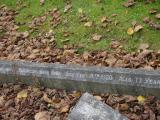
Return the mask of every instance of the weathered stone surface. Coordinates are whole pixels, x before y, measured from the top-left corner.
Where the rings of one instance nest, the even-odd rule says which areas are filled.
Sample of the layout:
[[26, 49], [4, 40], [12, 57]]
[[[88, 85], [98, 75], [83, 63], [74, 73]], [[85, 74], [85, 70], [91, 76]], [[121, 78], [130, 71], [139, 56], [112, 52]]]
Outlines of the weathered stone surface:
[[72, 90], [78, 90], [91, 92], [104, 93], [108, 92], [125, 94], [140, 95], [152, 95], [156, 96], [160, 98], [160, 71], [157, 70], [151, 71], [131, 69], [118, 68], [96, 67], [84, 67], [76, 65], [72, 65], [52, 64], [48, 64], [42, 63], [44, 64], [28, 62], [12, 61], [0, 61], [0, 84], [5, 83], [11, 82], [15, 83], [20, 82], [28, 84], [32, 84], [41, 85], [46, 87], [63, 89]]
[[127, 120], [129, 119], [121, 115], [118, 111], [114, 110], [109, 106], [105, 104], [100, 101], [96, 100], [96, 98], [88, 93], [85, 93], [80, 99], [76, 106], [73, 109], [69, 115], [68, 120]]

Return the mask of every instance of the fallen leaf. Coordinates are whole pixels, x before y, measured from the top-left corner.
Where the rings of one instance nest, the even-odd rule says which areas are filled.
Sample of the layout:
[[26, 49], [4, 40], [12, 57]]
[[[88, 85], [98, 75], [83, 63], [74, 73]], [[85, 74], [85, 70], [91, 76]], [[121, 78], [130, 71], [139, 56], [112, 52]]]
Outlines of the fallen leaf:
[[131, 28], [128, 28], [127, 33], [129, 35], [133, 35], [134, 33], [134, 32], [133, 28], [129, 27]]
[[20, 91], [17, 95], [18, 100], [19, 99], [23, 98], [27, 98], [28, 94], [27, 90], [24, 90]]
[[46, 93], [45, 92], [42, 98], [44, 101], [50, 104], [52, 104], [52, 100], [49, 98], [48, 97]]
[[83, 13], [83, 9], [82, 8], [78, 8], [78, 13], [82, 14]]
[[77, 91], [75, 91], [71, 94], [70, 95], [77, 98], [79, 98], [81, 96], [81, 92]]
[[94, 22], [87, 22], [83, 25], [86, 27], [91, 27], [93, 23]]
[[142, 20], [152, 28], [159, 30], [160, 30], [160, 24], [157, 23], [152, 20], [148, 17], [146, 17]]
[[147, 70], [154, 70], [154, 68], [150, 66], [146, 66], [148, 65], [144, 66], [144, 69]]
[[146, 98], [143, 96], [138, 96], [137, 99], [139, 104], [143, 104], [145, 102]]
[[61, 107], [60, 112], [61, 113], [65, 113], [69, 111], [69, 107], [71, 106], [67, 105], [63, 107]]
[[102, 23], [107, 22], [107, 17], [105, 16], [104, 15], [101, 19], [101, 21]]
[[131, 7], [131, 6], [135, 5], [136, 2], [133, 0], [128, 0], [128, 1], [123, 3], [123, 6], [127, 7]]
[[121, 45], [120, 44], [118, 41], [112, 41], [110, 45], [112, 49], [116, 49], [117, 48]]
[[157, 9], [150, 9], [149, 12], [150, 14], [154, 14], [157, 13]]
[[124, 104], [119, 104], [118, 108], [120, 109], [118, 110], [127, 111], [129, 109], [129, 105], [126, 103], [122, 103]]
[[102, 99], [102, 97], [100, 96], [94, 96], [97, 100], [101, 101]]
[[160, 13], [159, 13], [157, 14], [156, 14], [155, 18], [160, 19]]
[[136, 25], [134, 29], [134, 32], [137, 32], [143, 29], [143, 26], [141, 25]]
[[31, 59], [35, 59], [36, 57], [37, 56], [33, 53], [31, 54], [26, 58]]
[[92, 35], [92, 39], [95, 41], [98, 41], [102, 39], [102, 35], [96, 33]]
[[44, 5], [45, 1], [46, 0], [40, 0], [40, 5]]
[[70, 4], [66, 5], [64, 9], [64, 13], [66, 13], [73, 7], [71, 6], [73, 5]]
[[4, 96], [0, 96], [0, 108], [4, 106], [5, 105], [5, 101]]
[[145, 50], [149, 48], [149, 44], [147, 43], [143, 43], [139, 45], [139, 50]]
[[88, 62], [90, 55], [88, 52], [84, 52], [83, 54], [83, 58], [86, 62], [87, 60]]
[[50, 116], [49, 112], [45, 111], [40, 112], [36, 113], [35, 117], [34, 115], [35, 120], [51, 120], [51, 116]]

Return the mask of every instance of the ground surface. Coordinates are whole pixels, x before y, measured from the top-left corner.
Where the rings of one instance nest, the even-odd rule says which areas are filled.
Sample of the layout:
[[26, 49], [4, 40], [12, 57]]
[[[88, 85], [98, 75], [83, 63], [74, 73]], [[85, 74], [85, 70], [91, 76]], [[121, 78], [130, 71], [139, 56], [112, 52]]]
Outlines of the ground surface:
[[[151, 49], [159, 50], [160, 42], [160, 31], [150, 27], [142, 21], [145, 17], [149, 17], [155, 21], [155, 22], [160, 23], [160, 20], [155, 18], [155, 14], [158, 14], [160, 11], [160, 3], [158, 0], [155, 2], [147, 4], [145, 1], [136, 0], [136, 4], [131, 7], [124, 7], [122, 4], [125, 2], [121, 0], [76, 0], [71, 1], [69, 0], [64, 1], [64, 0], [53, 1], [51, 0], [36, 0], [32, 1], [20, 0], [0, 0], [0, 5], [4, 4], [5, 5], [14, 10], [18, 13], [15, 17], [14, 22], [19, 26], [18, 31], [30, 31], [30, 37], [35, 37], [38, 33], [46, 31], [53, 30], [55, 34], [55, 39], [58, 47], [62, 48], [64, 44], [76, 46], [80, 48], [79, 52], [85, 51], [102, 50], [111, 50], [109, 44], [114, 40], [120, 42], [124, 48], [128, 51], [136, 51], [140, 44], [145, 43], [149, 44]], [[127, 34], [127, 30], [131, 27], [133, 27], [136, 22], [138, 26], [139, 25], [143, 26], [143, 29], [137, 32], [132, 35]], [[97, 34], [100, 35], [98, 40], [93, 40], [93, 35]], [[153, 14], [150, 14], [151, 9], [155, 9], [157, 13]], [[37, 18], [37, 22], [33, 22], [34, 19]], [[50, 11], [52, 11], [52, 14], [47, 13]], [[43, 16], [47, 18], [39, 18]], [[31, 21], [34, 24], [30, 25]], [[4, 31], [1, 31], [2, 36]], [[57, 8], [56, 12], [53, 11]], [[153, 1], [149, 0], [147, 1]]]
[[[15, 21], [17, 14], [15, 11], [5, 6], [0, 6], [0, 28], [1, 32], [0, 41], [0, 59], [6, 60], [28, 60], [36, 62], [43, 62], [54, 63], [69, 64], [92, 65], [103, 66], [131, 68], [138, 68], [155, 69], [159, 69], [160, 65], [160, 51], [155, 51], [148, 49], [149, 45], [147, 44], [140, 44], [139, 50], [135, 52], [128, 53], [123, 47], [120, 42], [116, 41], [112, 41], [109, 47], [112, 51], [103, 50], [99, 51], [83, 52], [83, 48], [78, 45], [64, 45], [63, 48], [59, 48], [56, 41], [56, 36], [53, 30], [50, 30], [46, 32], [40, 30], [38, 34], [33, 36], [33, 31], [37, 30], [37, 26], [41, 26], [45, 19], [46, 21], [46, 16], [41, 17], [39, 18], [35, 18], [32, 22], [27, 25], [31, 27], [29, 31], [21, 32], [18, 30], [22, 24], [20, 23], [17, 24]], [[59, 22], [59, 12], [57, 9], [55, 9], [45, 15], [52, 15], [54, 26]], [[145, 19], [146, 23], [153, 27], [158, 27], [151, 19]], [[102, 37], [99, 35], [93, 35], [94, 40], [98, 40]], [[130, 34], [134, 32], [131, 27], [128, 32]], [[136, 28], [138, 31], [141, 27], [139, 24]], [[45, 29], [40, 29], [43, 30]]]
[[[36, 119], [37, 120], [49, 120], [50, 116], [53, 120], [66, 120], [67, 117], [69, 112], [76, 103], [81, 95], [83, 93], [81, 93], [77, 91], [66, 92], [65, 90], [60, 90], [44, 88], [39, 88], [32, 86], [7, 84], [5, 84], [0, 86], [0, 119], [3, 120], [34, 120], [35, 117]], [[107, 104], [113, 108], [118, 110], [123, 114], [132, 120], [160, 120], [160, 101], [158, 100], [153, 96], [144, 97], [140, 96], [139, 97], [126, 95], [108, 94], [94, 94], [94, 95], [97, 99], [102, 101]], [[39, 119], [44, 117], [49, 119]]]

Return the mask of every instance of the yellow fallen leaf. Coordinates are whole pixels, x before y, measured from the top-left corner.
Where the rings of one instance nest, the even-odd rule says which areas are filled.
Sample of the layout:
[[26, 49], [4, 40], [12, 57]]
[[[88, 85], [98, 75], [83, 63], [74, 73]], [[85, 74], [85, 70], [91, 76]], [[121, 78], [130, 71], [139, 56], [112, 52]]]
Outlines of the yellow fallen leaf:
[[77, 91], [73, 92], [75, 93], [70, 94], [71, 96], [76, 97], [80, 97], [81, 96], [81, 92]]
[[137, 99], [140, 104], [143, 104], [145, 102], [146, 98], [143, 96], [138, 96]]
[[83, 13], [83, 9], [81, 8], [79, 8], [78, 11], [78, 13], [82, 14]]
[[131, 28], [128, 28], [127, 33], [129, 35], [133, 35], [134, 33], [134, 32], [133, 28], [129, 27]]
[[18, 100], [19, 99], [23, 98], [27, 98], [28, 94], [27, 90], [24, 90], [20, 91], [17, 95]]

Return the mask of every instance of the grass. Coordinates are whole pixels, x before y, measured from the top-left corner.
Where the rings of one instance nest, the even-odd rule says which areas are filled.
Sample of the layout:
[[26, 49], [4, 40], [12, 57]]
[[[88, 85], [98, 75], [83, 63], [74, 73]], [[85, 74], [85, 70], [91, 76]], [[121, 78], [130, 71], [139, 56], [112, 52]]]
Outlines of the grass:
[[[160, 23], [158, 20], [154, 19], [154, 15], [150, 15], [148, 11], [152, 8], [158, 9], [160, 13], [159, 2], [150, 4], [146, 4], [143, 2], [138, 2], [134, 7], [130, 8], [126, 8], [122, 6], [123, 0], [102, 0], [102, 3], [96, 3], [96, 0], [72, 0], [72, 8], [69, 12], [65, 13], [63, 12], [66, 1], [64, 0], [46, 0], [44, 6], [40, 6], [39, 0], [19, 0], [19, 3], [17, 4], [17, 0], [0, 0], [0, 4], [4, 4], [15, 10], [20, 13], [16, 16], [15, 22], [25, 23], [30, 22], [33, 16], [37, 17], [38, 16], [43, 16], [45, 12], [52, 9], [56, 7], [60, 9], [62, 15], [62, 19], [69, 21], [65, 24], [61, 24], [55, 28], [51, 26], [49, 20], [46, 21], [42, 27], [38, 27], [38, 32], [34, 32], [33, 35], [35, 35], [39, 32], [43, 30], [43, 31], [47, 31], [51, 29], [55, 32], [56, 41], [58, 45], [58, 47], [62, 47], [64, 43], [61, 41], [69, 41], [64, 44], [71, 44], [77, 46], [84, 46], [80, 51], [87, 50], [87, 51], [109, 49], [109, 43], [113, 40], [117, 40], [121, 42], [124, 47], [127, 51], [135, 51], [139, 45], [139, 44], [144, 43], [149, 43], [151, 49], [158, 50], [160, 45], [160, 31], [152, 29], [147, 25], [143, 23], [143, 17], [149, 16], [155, 20]], [[79, 8], [81, 8], [89, 19], [89, 21], [94, 21], [95, 26], [91, 26], [90, 28], [86, 28], [83, 23], [79, 22], [79, 18], [78, 11]], [[143, 30], [130, 37], [127, 33], [127, 29], [133, 25], [130, 24], [134, 21], [138, 21], [137, 22], [144, 26]], [[100, 19], [104, 16], [109, 16], [113, 22], [109, 24], [107, 28], [102, 28], [100, 25]], [[103, 39], [96, 43], [92, 41], [91, 37], [93, 33], [97, 33], [103, 35]], [[20, 26], [19, 31], [25, 31], [29, 29], [26, 23], [24, 25]], [[69, 32], [73, 34], [67, 37], [62, 36], [64, 32]], [[110, 17], [113, 13], [119, 15], [115, 17]], [[115, 20], [119, 22], [119, 25], [114, 25]]]

